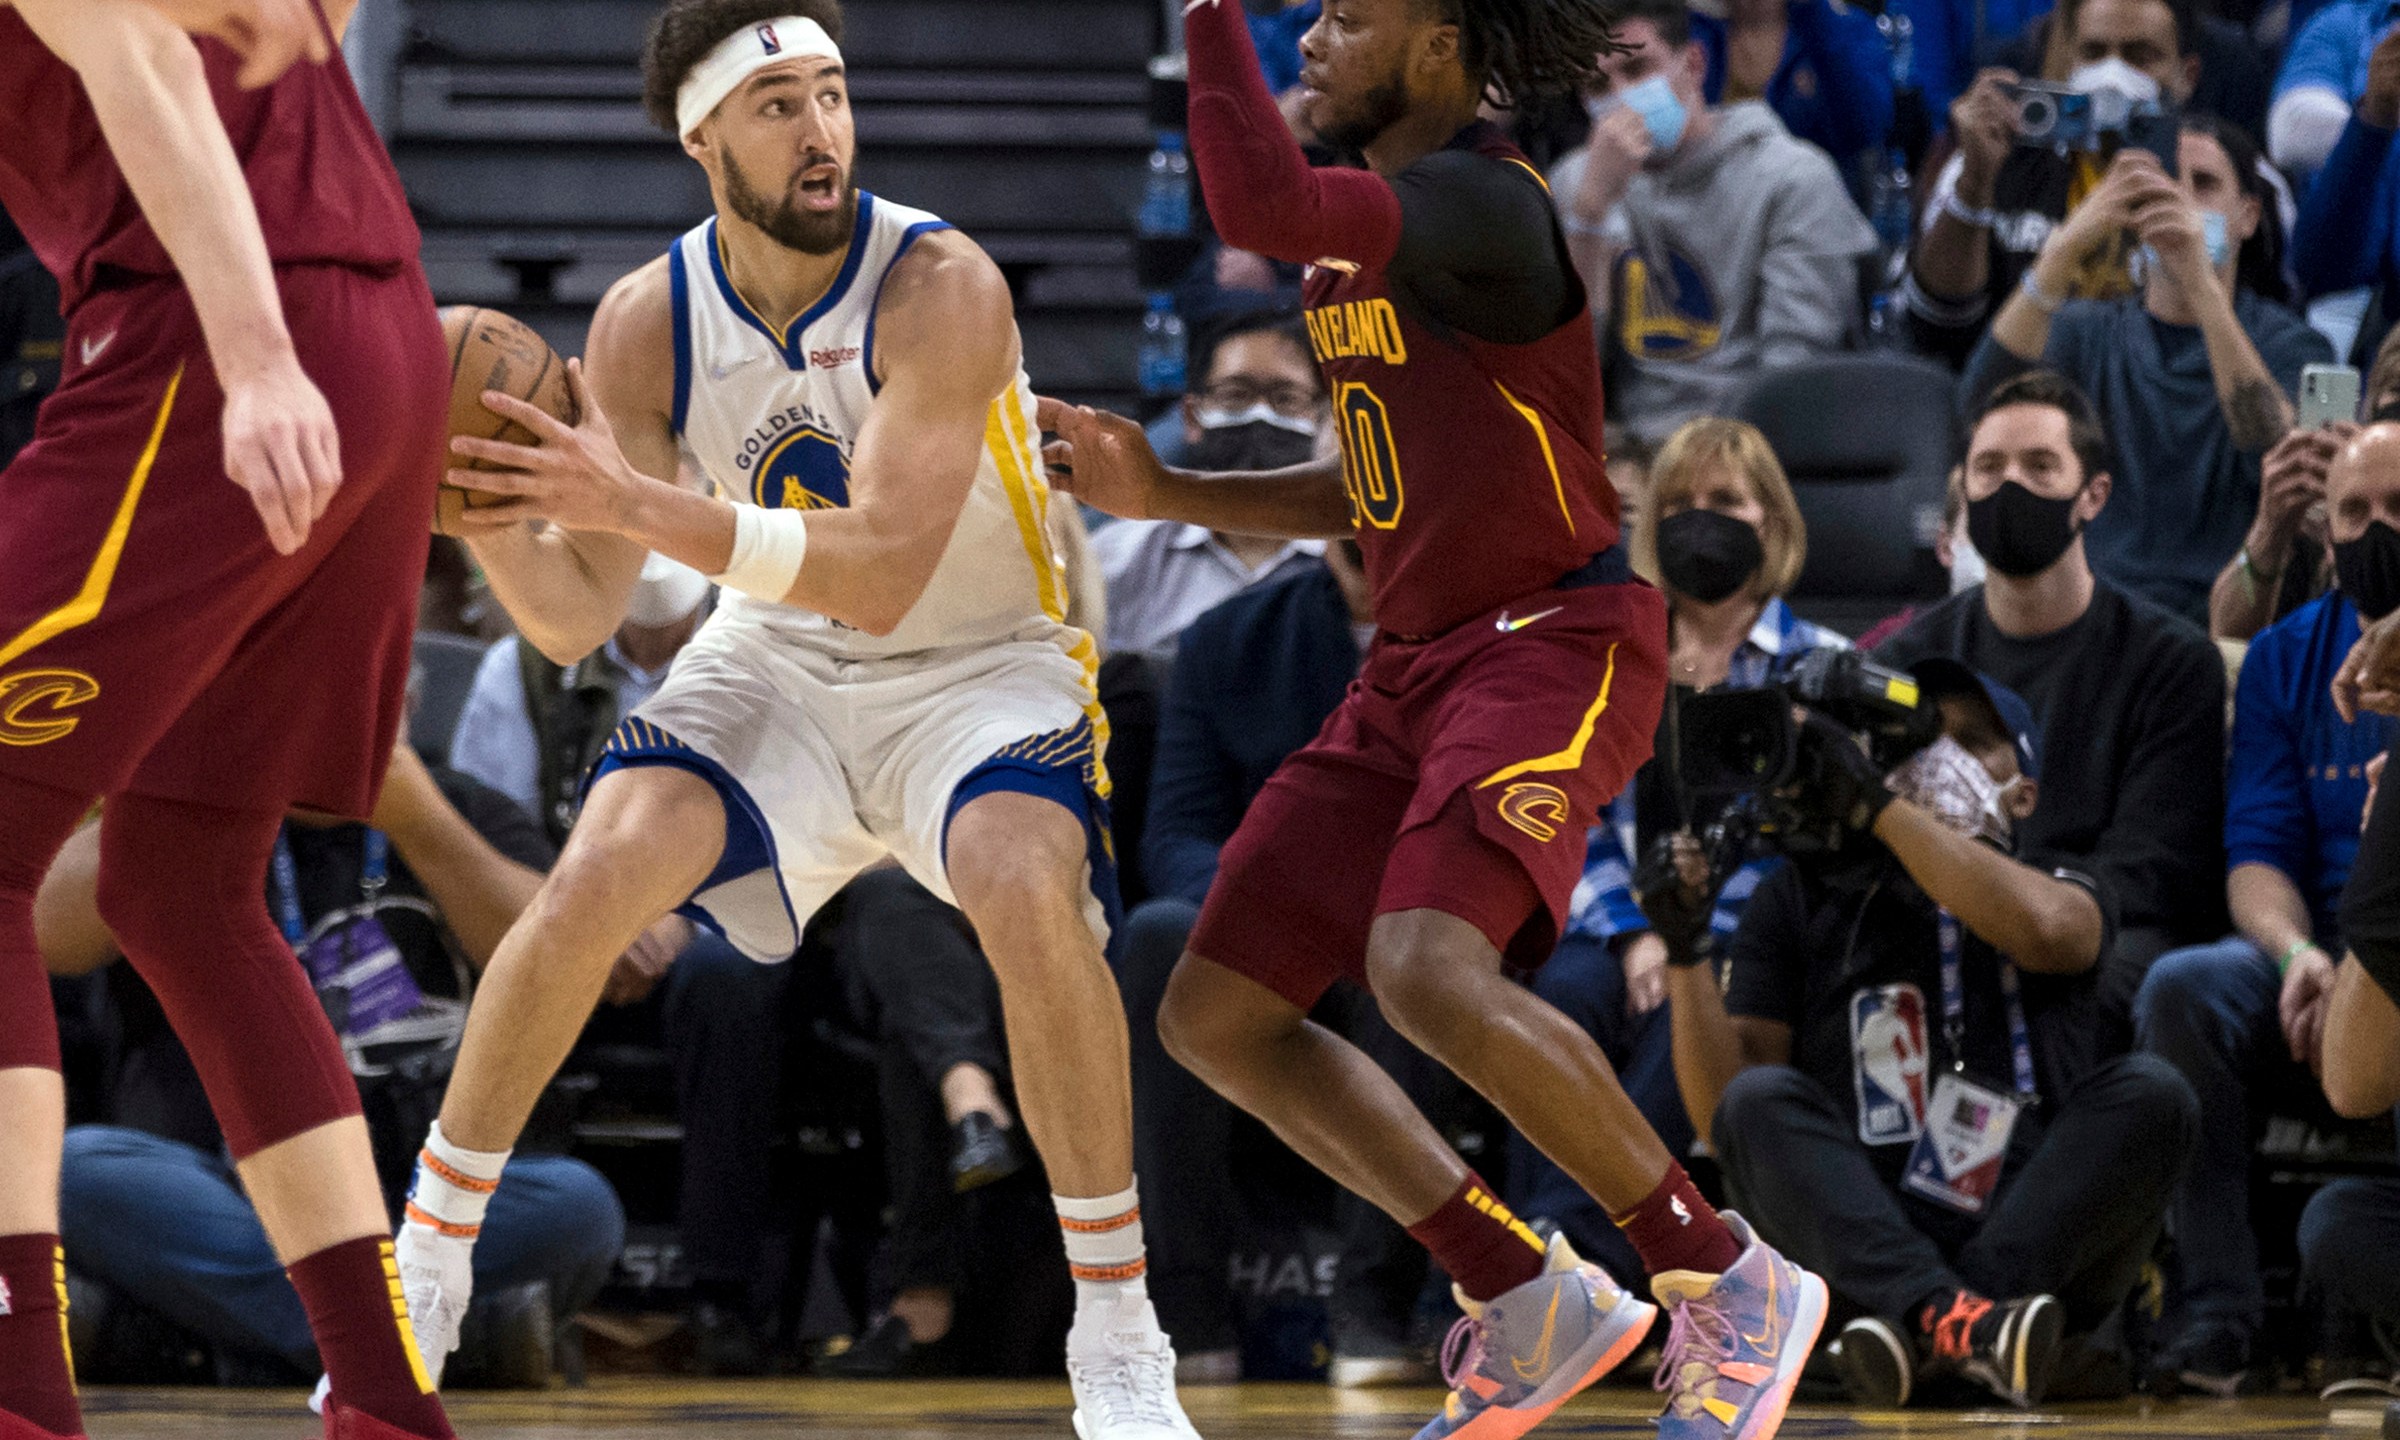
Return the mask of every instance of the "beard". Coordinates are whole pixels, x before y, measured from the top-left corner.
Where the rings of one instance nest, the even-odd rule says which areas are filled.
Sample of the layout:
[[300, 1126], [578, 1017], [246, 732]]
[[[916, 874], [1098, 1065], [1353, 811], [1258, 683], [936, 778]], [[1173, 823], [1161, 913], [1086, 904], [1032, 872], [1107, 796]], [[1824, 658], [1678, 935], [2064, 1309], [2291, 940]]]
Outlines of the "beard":
[[814, 256], [836, 254], [851, 242], [855, 226], [859, 195], [854, 173], [846, 171], [842, 177], [843, 197], [841, 205], [831, 213], [802, 210], [791, 197], [796, 184], [788, 186], [780, 197], [771, 198], [752, 184], [737, 161], [729, 153], [724, 157], [727, 200], [735, 215], [790, 250]]
[[1396, 69], [1387, 79], [1361, 96], [1349, 113], [1329, 116], [1315, 127], [1319, 137], [1326, 145], [1340, 152], [1351, 154], [1359, 153], [1408, 113], [1409, 104], [1403, 75]]

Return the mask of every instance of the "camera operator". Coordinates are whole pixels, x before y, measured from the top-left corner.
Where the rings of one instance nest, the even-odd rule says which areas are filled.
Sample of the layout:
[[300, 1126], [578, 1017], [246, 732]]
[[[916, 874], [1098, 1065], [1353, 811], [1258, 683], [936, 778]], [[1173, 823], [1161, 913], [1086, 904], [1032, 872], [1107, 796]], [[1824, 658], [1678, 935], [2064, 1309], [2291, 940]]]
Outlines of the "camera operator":
[[[2205, 623], [2210, 589], [2221, 567], [2241, 548], [2261, 492], [2261, 458], [2291, 429], [2302, 367], [2335, 358], [2330, 344], [2284, 303], [2288, 289], [2275, 261], [2273, 196], [2259, 179], [2253, 142], [2219, 120], [2189, 114], [2181, 121], [2174, 175], [2147, 150], [2120, 151], [2100, 184], [2049, 237], [1971, 358], [1960, 386], [1969, 406], [2005, 378], [2042, 364], [2060, 371], [2091, 396], [2107, 419], [2118, 460], [2112, 504], [2089, 533], [2094, 567], [2114, 581], [2198, 623]], [[2067, 300], [2072, 276], [2129, 230], [2141, 238], [2142, 293], [2105, 301]], [[2248, 556], [2254, 570], [2281, 569], [2281, 554]]]
[[[2111, 932], [2104, 886], [2017, 842], [2042, 792], [2033, 717], [2022, 698], [1950, 661], [1916, 667], [1927, 703], [1939, 704], [1942, 734], [1886, 779], [1839, 721], [1810, 712], [1799, 729], [1803, 806], [1845, 825], [1843, 845], [1773, 873], [1746, 907], [1720, 987], [1707, 923], [1715, 880], [1693, 839], [1679, 836], [1644, 865], [1644, 908], [1669, 947], [1677, 1072], [1694, 1120], [1713, 1137], [1732, 1197], [1760, 1233], [1805, 1255], [1859, 1317], [1843, 1329], [1836, 1360], [1858, 1404], [1899, 1406], [1934, 1379], [1964, 1380], [2021, 1407], [2040, 1400], [2066, 1333], [2089, 1334], [2116, 1312], [2137, 1282], [2192, 1144], [2196, 1106], [2183, 1079], [2155, 1057], [2127, 1056], [2080, 1070], [2069, 1033]], [[2071, 1388], [2120, 1391], [2129, 1379], [2121, 1360]]]
[[2217, 650], [2198, 629], [2092, 575], [2082, 531], [2110, 502], [2107, 445], [2088, 399], [2056, 374], [2035, 371], [1999, 386], [1971, 426], [1964, 478], [1969, 535], [1988, 568], [1985, 582], [1937, 604], [1877, 651], [1884, 663], [1905, 666], [1929, 656], [1955, 658], [2017, 691], [2031, 704], [2053, 757], [2047, 803], [2027, 824], [2028, 847], [2062, 856], [2101, 880], [2118, 910], [2118, 938], [2103, 962], [2086, 1041], [2095, 1061], [2131, 1046], [2131, 999], [2151, 961], [2172, 945], [2210, 942], [2224, 935], [2223, 857], [2225, 672]]
[[[1902, 292], [1916, 349], [1960, 365], [2052, 232], [2097, 185], [2107, 165], [2103, 151], [2024, 144], [2017, 72], [1987, 67], [1949, 107], [1955, 153], [1936, 178]], [[2107, 93], [2123, 101], [2180, 110], [2201, 82], [2200, 20], [2190, 0], [2069, 0], [2052, 22], [2062, 28], [2074, 68], [2064, 76], [2064, 85], [2086, 97]], [[2131, 246], [2121, 241], [2077, 272], [2069, 289], [2055, 292], [2070, 298], [2115, 298], [2133, 289], [2124, 263]]]

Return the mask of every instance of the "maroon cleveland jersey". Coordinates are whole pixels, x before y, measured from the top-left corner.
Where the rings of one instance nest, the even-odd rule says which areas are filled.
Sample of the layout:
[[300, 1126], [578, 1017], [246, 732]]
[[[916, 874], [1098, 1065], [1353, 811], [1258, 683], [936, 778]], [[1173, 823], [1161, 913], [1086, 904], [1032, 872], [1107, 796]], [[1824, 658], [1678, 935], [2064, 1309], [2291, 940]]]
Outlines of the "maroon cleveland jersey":
[[[235, 82], [240, 60], [228, 47], [204, 38], [197, 43], [220, 116], [249, 183], [271, 259], [278, 264], [319, 263], [387, 270], [415, 260], [421, 243], [396, 174], [337, 52], [325, 65], [297, 63], [270, 87], [245, 91]], [[0, 110], [11, 132], [0, 150], [0, 201], [59, 284], [67, 312], [99, 285], [172, 276], [175, 268], [130, 194], [76, 73], [41, 44], [14, 9], [0, 9]]]
[[[1379, 626], [1397, 636], [1430, 637], [1552, 584], [1619, 540], [1619, 503], [1604, 470], [1602, 381], [1588, 305], [1531, 344], [1500, 344], [1431, 329], [1394, 302], [1385, 272], [1330, 259], [1312, 266], [1304, 287], [1306, 324], [1339, 425], [1344, 472]], [[1475, 153], [1537, 171], [1498, 130], [1485, 124], [1462, 139]]]

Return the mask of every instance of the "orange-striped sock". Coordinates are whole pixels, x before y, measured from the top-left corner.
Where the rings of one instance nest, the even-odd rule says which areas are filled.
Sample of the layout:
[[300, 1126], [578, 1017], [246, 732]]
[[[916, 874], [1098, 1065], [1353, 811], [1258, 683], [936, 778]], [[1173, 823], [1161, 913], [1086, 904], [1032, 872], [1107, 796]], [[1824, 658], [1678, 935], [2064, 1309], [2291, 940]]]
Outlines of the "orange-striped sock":
[[82, 1428], [65, 1331], [66, 1303], [63, 1254], [57, 1234], [22, 1234], [0, 1237], [0, 1410], [61, 1436], [79, 1435]]
[[391, 1241], [372, 1235], [326, 1248], [287, 1267], [287, 1273], [302, 1301], [331, 1384], [330, 1404], [351, 1408], [425, 1440], [456, 1440], [415, 1346]]
[[510, 1152], [470, 1152], [449, 1142], [436, 1121], [420, 1154], [404, 1214], [405, 1221], [456, 1239], [471, 1241], [479, 1237], [481, 1225], [491, 1198], [498, 1186]]
[[1052, 1195], [1060, 1219], [1070, 1271], [1076, 1283], [1079, 1306], [1126, 1297], [1146, 1297], [1146, 1252], [1136, 1186], [1131, 1185], [1114, 1195], [1086, 1198]]

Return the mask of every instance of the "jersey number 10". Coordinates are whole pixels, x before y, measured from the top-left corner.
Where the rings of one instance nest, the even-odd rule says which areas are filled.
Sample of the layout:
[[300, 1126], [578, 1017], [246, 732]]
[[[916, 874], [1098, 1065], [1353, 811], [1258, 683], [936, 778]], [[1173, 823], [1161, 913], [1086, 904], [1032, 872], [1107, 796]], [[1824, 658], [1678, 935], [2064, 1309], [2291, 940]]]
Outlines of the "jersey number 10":
[[1354, 521], [1387, 531], [1398, 527], [1404, 500], [1398, 454], [1385, 404], [1364, 382], [1344, 382], [1340, 387], [1334, 408], [1341, 427], [1344, 482], [1352, 505]]

